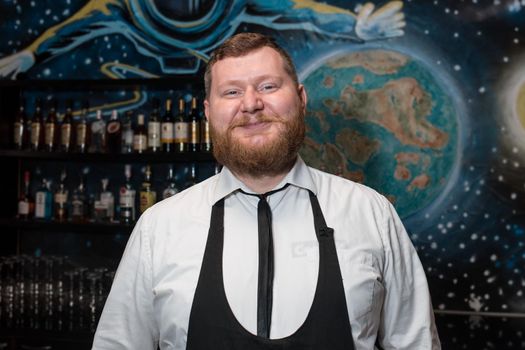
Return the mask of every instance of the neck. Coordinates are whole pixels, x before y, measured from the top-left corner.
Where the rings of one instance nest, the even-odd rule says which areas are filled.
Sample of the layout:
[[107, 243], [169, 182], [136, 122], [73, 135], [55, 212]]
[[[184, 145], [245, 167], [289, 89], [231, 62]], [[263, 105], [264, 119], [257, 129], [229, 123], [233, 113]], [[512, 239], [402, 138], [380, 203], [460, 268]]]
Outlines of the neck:
[[286, 173], [278, 175], [274, 175], [270, 176], [264, 175], [256, 178], [243, 174], [234, 173], [237, 178], [245, 184], [248, 188], [256, 193], [261, 194], [269, 191], [275, 188], [276, 185], [279, 184], [286, 175]]

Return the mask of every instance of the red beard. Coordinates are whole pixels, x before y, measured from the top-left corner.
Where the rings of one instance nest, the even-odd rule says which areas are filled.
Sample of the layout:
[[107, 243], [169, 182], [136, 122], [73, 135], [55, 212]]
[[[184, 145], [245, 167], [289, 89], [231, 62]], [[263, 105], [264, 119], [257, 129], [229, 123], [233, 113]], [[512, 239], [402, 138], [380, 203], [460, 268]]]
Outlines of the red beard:
[[281, 130], [279, 135], [265, 145], [248, 147], [232, 137], [232, 132], [235, 127], [247, 124], [247, 120], [241, 120], [230, 126], [226, 131], [222, 133], [216, 129], [212, 123], [210, 123], [210, 130], [213, 143], [213, 152], [217, 161], [228, 168], [235, 173], [252, 177], [273, 176], [285, 173], [290, 170], [295, 162], [298, 151], [304, 141], [305, 133], [304, 113], [300, 110], [295, 117], [284, 120], [265, 116], [256, 119], [259, 122], [278, 122], [284, 124], [284, 130]]

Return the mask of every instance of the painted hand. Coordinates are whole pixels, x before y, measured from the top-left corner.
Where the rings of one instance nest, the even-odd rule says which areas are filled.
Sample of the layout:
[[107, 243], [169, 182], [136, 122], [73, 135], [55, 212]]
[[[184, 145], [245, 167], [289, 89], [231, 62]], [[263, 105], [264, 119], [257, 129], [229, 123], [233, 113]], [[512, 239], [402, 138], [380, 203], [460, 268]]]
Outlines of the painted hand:
[[26, 71], [33, 66], [35, 62], [35, 58], [32, 52], [28, 50], [24, 50], [9, 56], [0, 59], [0, 77], [5, 77], [15, 79], [18, 74]]
[[401, 36], [405, 33], [402, 29], [406, 24], [404, 20], [404, 15], [401, 11], [403, 4], [401, 1], [391, 1], [378, 9], [374, 12], [375, 6], [371, 3], [367, 3], [361, 7], [357, 13], [357, 20], [355, 30], [358, 37], [364, 40], [373, 40]]

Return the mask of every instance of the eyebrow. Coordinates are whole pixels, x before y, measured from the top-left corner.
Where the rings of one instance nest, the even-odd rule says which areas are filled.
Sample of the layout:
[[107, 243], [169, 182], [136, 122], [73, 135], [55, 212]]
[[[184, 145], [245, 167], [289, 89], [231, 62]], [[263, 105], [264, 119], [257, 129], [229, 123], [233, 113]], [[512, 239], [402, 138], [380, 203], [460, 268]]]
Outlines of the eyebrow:
[[[246, 80], [238, 79], [231, 79], [223, 82], [219, 84], [218, 85], [219, 88], [223, 86], [236, 85], [244, 85], [246, 82]], [[266, 74], [264, 75], [258, 76], [254, 79], [256, 83], [260, 83], [260, 82], [268, 79], [279, 80], [283, 80], [283, 78], [279, 76]]]

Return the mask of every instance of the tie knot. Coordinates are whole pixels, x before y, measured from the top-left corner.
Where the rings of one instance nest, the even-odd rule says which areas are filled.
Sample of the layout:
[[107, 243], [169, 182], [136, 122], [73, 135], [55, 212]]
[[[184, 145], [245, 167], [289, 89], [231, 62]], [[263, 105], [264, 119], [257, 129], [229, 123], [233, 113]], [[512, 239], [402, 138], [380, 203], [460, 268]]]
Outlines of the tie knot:
[[273, 190], [266, 192], [261, 194], [249, 193], [241, 189], [239, 189], [239, 191], [246, 195], [255, 196], [262, 200], [266, 201], [266, 198], [271, 195], [275, 193], [279, 192], [285, 189], [289, 186], [289, 183], [286, 183], [283, 187]]

